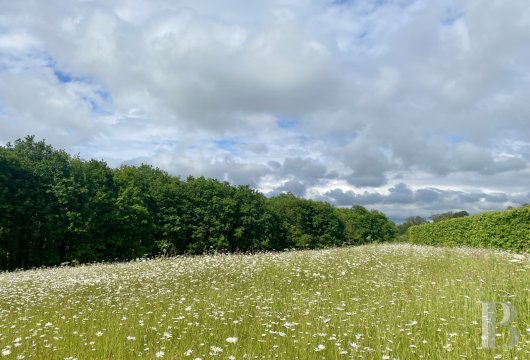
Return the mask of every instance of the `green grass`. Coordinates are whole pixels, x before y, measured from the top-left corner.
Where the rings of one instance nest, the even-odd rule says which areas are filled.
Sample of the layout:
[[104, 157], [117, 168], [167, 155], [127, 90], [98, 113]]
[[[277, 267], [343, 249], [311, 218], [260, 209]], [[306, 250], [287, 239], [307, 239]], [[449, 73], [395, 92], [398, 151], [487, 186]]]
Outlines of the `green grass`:
[[[528, 256], [476, 249], [452, 249], [400, 244], [390, 244], [326, 250], [248, 255], [231, 255], [184, 257], [127, 263], [48, 269], [0, 274], [0, 358], [63, 359], [132, 359], [136, 358], [195, 359], [312, 359], [408, 359], [530, 359], [530, 262]], [[497, 348], [493, 350], [481, 349], [481, 301], [512, 302], [519, 313], [514, 325], [520, 332], [519, 344], [511, 350], [502, 346], [508, 341], [508, 330], [498, 326]]]

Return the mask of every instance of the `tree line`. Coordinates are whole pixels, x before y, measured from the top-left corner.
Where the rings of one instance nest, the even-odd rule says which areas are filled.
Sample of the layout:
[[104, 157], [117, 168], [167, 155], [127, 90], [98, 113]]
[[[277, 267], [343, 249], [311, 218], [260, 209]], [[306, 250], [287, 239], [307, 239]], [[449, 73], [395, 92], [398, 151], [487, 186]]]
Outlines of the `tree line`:
[[426, 218], [419, 216], [411, 216], [407, 218], [401, 223], [397, 225], [397, 229], [399, 234], [403, 235], [407, 233], [408, 228], [415, 225], [421, 225], [431, 223], [429, 222], [435, 223], [451, 219], [465, 217], [469, 216], [469, 213], [464, 210], [462, 211], [451, 211], [433, 215], [428, 218]]
[[288, 193], [268, 198], [248, 186], [233, 186], [228, 183], [202, 177], [189, 177], [185, 180], [148, 165], [128, 166], [112, 169], [104, 161], [80, 159], [41, 141], [36, 141], [33, 135], [0, 147], [0, 269], [11, 269], [50, 266], [71, 262], [81, 263], [132, 259], [147, 256], [182, 254], [200, 254], [213, 251], [226, 252], [247, 252], [296, 248], [317, 248], [393, 240], [397, 232], [396, 226], [383, 213], [357, 205], [349, 209], [337, 208], [327, 203], [300, 198]]

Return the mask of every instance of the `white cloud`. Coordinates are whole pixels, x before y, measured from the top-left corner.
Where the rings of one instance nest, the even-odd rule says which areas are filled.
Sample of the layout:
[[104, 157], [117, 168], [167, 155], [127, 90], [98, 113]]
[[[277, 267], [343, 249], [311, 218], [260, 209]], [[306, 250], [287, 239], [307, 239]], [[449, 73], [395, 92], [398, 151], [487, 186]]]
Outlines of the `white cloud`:
[[[71, 1], [0, 1], [0, 141], [7, 142], [31, 133], [85, 157], [105, 158], [111, 164], [148, 162], [182, 176], [189, 174], [211, 176], [237, 183], [248, 183], [266, 192], [289, 190], [309, 196], [338, 196], [349, 201], [374, 202], [392, 214], [453, 206], [477, 210], [525, 200], [528, 189], [523, 179], [528, 175], [530, 158], [528, 108], [525, 101], [530, 95], [530, 48], [526, 45], [530, 32], [530, 9], [519, 1], [487, 2], [446, 0], [433, 3], [425, 0], [342, 2], [308, 0], [228, 1]], [[389, 201], [401, 189], [415, 189], [407, 204]], [[503, 201], [486, 200], [461, 194], [503, 193]], [[387, 201], [373, 201], [387, 195]], [[457, 193], [437, 190], [450, 188]]]

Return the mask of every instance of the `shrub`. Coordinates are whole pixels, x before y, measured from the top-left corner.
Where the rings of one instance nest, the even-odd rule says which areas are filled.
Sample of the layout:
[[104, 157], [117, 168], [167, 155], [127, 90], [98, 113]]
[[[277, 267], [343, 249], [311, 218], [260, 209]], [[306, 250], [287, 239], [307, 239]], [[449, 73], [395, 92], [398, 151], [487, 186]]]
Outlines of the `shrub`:
[[530, 251], [530, 207], [524, 207], [522, 208], [493, 212], [488, 212], [468, 217], [450, 219], [445, 221], [435, 223], [412, 226], [408, 230], [408, 238], [409, 242], [416, 244], [457, 246], [462, 245], [466, 246], [498, 248], [520, 252]]

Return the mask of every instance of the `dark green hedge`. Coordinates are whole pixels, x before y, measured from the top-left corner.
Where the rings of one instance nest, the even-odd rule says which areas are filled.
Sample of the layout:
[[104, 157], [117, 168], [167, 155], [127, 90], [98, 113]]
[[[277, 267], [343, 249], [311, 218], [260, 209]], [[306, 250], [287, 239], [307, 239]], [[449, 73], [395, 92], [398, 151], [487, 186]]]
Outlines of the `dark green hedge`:
[[410, 243], [419, 244], [434, 245], [488, 247], [524, 252], [530, 250], [530, 207], [524, 207], [515, 209], [495, 212], [486, 212], [473, 216], [461, 218], [457, 218], [435, 223], [413, 226], [408, 229], [408, 238]]

